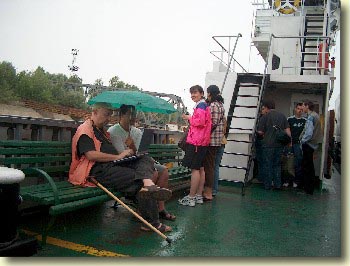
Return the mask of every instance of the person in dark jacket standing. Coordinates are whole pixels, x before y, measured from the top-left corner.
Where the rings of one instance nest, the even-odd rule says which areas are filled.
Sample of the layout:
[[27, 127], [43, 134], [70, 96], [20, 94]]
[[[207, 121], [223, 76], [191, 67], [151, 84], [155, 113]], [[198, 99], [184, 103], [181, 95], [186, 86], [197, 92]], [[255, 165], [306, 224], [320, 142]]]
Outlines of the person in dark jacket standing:
[[300, 144], [300, 140], [302, 137], [304, 130], [306, 122], [306, 118], [302, 117], [303, 109], [303, 104], [301, 103], [297, 103], [294, 110], [294, 115], [287, 118], [289, 119], [287, 119], [290, 126], [292, 139], [292, 149], [294, 156], [294, 160], [295, 176], [293, 182], [293, 187], [301, 187], [302, 179], [302, 170], [301, 165], [303, 156]]
[[288, 122], [285, 116], [281, 113], [275, 110], [275, 104], [273, 100], [264, 100], [262, 104], [262, 108], [265, 109], [266, 114], [262, 116], [259, 122], [258, 127], [257, 133], [263, 137], [262, 141], [263, 159], [264, 187], [267, 191], [272, 188], [272, 180], [273, 182], [273, 187], [278, 190], [281, 189], [281, 157], [283, 149], [283, 145], [277, 141], [276, 136], [276, 127], [278, 127], [286, 132], [290, 137], [291, 134]]
[[314, 151], [318, 148], [319, 144], [322, 143], [323, 136], [321, 126], [319, 115], [314, 111], [314, 103], [308, 100], [303, 100], [303, 110], [306, 115], [307, 113], [307, 119], [305, 127], [305, 131], [302, 138], [300, 142], [302, 146], [303, 156], [302, 163], [303, 181], [304, 189], [306, 193], [312, 195], [314, 191], [315, 181], [315, 172], [313, 158]]

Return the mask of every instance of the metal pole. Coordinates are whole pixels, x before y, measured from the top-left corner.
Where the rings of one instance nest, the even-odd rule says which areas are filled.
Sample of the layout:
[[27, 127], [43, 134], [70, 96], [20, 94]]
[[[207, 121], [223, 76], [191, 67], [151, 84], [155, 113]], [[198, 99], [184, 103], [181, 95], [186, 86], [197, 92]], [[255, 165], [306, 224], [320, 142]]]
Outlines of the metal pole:
[[169, 243], [173, 242], [172, 241], [170, 238], [165, 235], [152, 225], [143, 218], [138, 214], [134, 211], [122, 201], [107, 189], [102, 185], [95, 179], [92, 177], [88, 177], [89, 181], [90, 181], [101, 189], [125, 208], [141, 221], [165, 240]]
[[[228, 55], [227, 60], [228, 63], [230, 62], [230, 58], [231, 44], [231, 37], [229, 37], [228, 44], [228, 52], [227, 57]], [[230, 68], [230, 64], [228, 64], [228, 67]]]
[[227, 70], [225, 76], [221, 90], [221, 95], [223, 91], [223, 89], [225, 85], [229, 70], [230, 70], [230, 67], [233, 57], [236, 47], [238, 40], [239, 37], [242, 37], [242, 35], [240, 32], [237, 36], [233, 50], [229, 61]]
[[326, 142], [330, 141], [327, 139], [329, 119], [329, 114], [328, 110], [329, 104], [330, 95], [329, 84], [327, 84], [327, 88], [325, 105], [323, 109], [324, 109], [324, 122], [323, 137], [323, 141], [321, 145], [321, 152], [320, 171], [319, 178], [321, 181], [321, 190], [323, 189], [324, 173], [324, 167], [325, 159], [327, 155], [325, 153], [329, 151], [327, 150], [326, 149]]

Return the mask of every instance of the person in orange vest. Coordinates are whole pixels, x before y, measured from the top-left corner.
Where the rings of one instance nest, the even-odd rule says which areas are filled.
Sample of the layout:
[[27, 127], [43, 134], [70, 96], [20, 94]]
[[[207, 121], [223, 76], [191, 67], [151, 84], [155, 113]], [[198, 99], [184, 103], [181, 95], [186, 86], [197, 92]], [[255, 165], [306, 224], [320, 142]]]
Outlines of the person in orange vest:
[[[87, 180], [88, 176], [93, 176], [98, 182], [104, 186], [124, 193], [128, 196], [133, 196], [137, 198], [138, 206], [139, 211], [142, 217], [163, 233], [171, 231], [171, 227], [159, 222], [159, 217], [157, 201], [166, 200], [170, 198], [172, 193], [169, 189], [157, 187], [151, 179], [154, 172], [154, 161], [151, 157], [145, 156], [132, 161], [121, 163], [116, 162], [116, 161], [134, 154], [133, 149], [127, 149], [119, 154], [112, 144], [109, 133], [103, 127], [108, 124], [112, 113], [110, 105], [103, 103], [96, 103], [92, 109], [91, 118], [87, 120], [77, 128], [76, 132], [72, 139], [72, 161], [70, 166], [69, 177], [68, 181], [75, 185], [89, 187], [96, 186]], [[141, 226], [141, 230], [150, 231], [149, 227]]]

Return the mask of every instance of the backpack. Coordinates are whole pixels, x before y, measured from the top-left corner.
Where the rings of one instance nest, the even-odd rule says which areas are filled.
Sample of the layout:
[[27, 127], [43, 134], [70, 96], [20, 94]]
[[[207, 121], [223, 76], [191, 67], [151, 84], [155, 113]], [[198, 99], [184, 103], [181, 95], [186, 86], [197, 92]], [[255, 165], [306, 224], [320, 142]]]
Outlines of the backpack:
[[275, 137], [276, 141], [284, 146], [290, 143], [291, 141], [291, 139], [289, 135], [277, 125], [274, 125], [275, 133]]

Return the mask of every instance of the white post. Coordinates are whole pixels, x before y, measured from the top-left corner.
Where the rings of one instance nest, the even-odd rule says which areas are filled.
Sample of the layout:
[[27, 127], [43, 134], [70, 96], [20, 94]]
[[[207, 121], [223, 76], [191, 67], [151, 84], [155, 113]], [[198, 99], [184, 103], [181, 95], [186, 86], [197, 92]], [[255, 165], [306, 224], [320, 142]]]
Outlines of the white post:
[[319, 179], [321, 180], [321, 192], [323, 188], [324, 172], [324, 162], [326, 154], [326, 141], [328, 141], [327, 136], [328, 125], [329, 119], [328, 109], [329, 105], [329, 82], [327, 85], [327, 91], [325, 100], [325, 104], [324, 113], [325, 111], [324, 120], [323, 139], [321, 151], [320, 173]]

